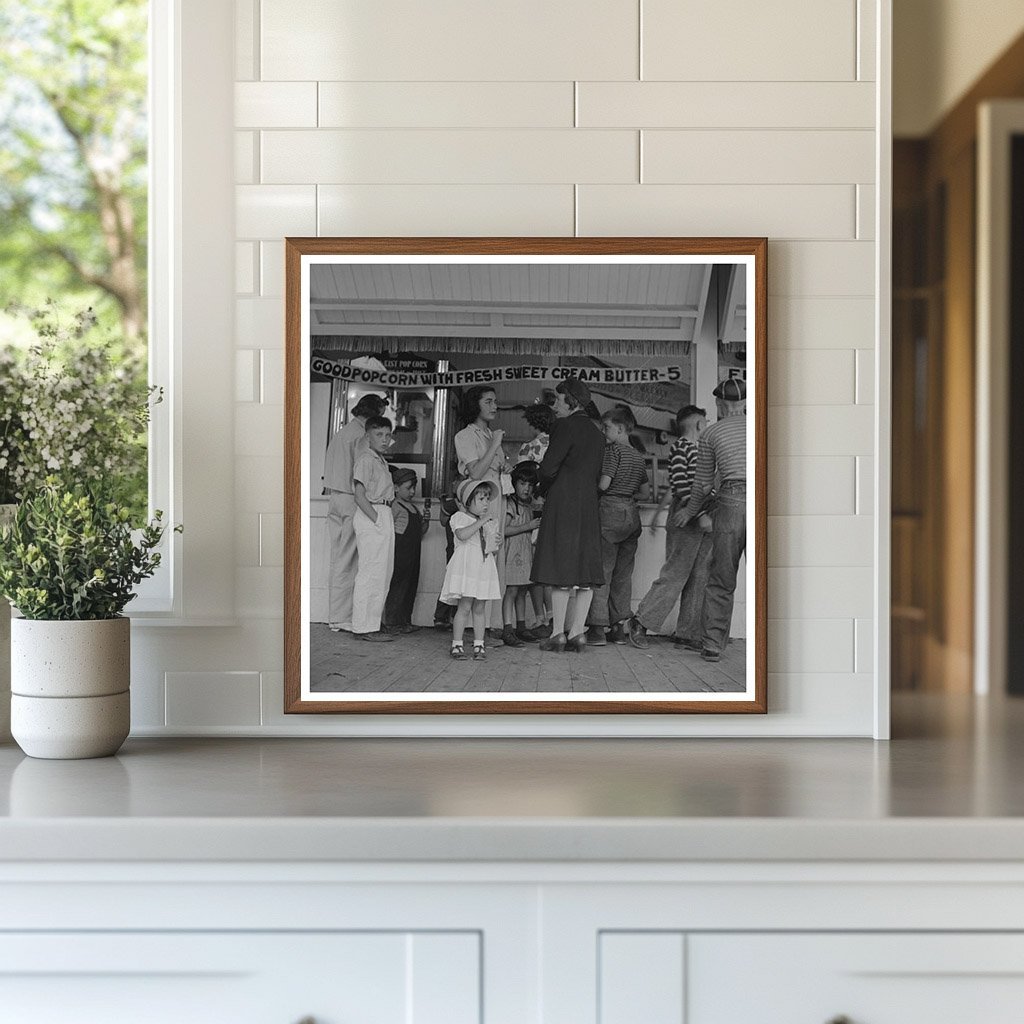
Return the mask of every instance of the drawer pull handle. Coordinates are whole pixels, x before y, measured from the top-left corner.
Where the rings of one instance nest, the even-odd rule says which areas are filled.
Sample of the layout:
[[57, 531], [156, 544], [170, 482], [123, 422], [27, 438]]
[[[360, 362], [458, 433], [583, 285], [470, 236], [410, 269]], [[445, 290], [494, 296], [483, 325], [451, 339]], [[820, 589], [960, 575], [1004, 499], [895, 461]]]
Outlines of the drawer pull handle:
[[[855, 1024], [850, 1018], [845, 1015], [840, 1015], [829, 1020], [825, 1024]], [[308, 1024], [315, 1024], [311, 1020]], [[305, 1022], [300, 1022], [300, 1024], [305, 1024]]]

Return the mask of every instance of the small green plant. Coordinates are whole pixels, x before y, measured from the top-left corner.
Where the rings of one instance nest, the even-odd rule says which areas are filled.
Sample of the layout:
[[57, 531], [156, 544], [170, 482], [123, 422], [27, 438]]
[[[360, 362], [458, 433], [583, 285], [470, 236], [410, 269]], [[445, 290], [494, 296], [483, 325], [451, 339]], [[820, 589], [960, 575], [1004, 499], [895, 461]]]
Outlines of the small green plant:
[[8, 526], [0, 528], [0, 592], [29, 620], [92, 620], [118, 617], [133, 596], [136, 585], [153, 574], [162, 559], [156, 550], [165, 531], [160, 511], [141, 530], [133, 531], [128, 509], [84, 487], [65, 488], [52, 476], [37, 491], [25, 497]]

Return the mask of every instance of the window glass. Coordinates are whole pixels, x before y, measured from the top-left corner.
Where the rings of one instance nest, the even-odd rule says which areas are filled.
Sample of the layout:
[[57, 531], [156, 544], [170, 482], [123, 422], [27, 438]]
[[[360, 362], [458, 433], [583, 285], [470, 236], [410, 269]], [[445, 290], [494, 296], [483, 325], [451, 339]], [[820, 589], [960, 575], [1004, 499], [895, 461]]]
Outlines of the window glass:
[[[81, 351], [99, 347], [109, 359], [110, 377], [127, 394], [145, 395], [148, 370], [147, 266], [148, 204], [147, 170], [148, 2], [140, 0], [21, 0], [0, 5], [0, 234], [0, 343], [7, 357], [21, 358], [36, 338], [28, 318], [14, 311], [50, 308], [64, 325], [87, 309], [96, 326], [79, 337], [72, 337], [58, 357], [71, 374], [80, 373]], [[141, 430], [127, 467], [116, 474], [123, 498], [139, 520], [147, 514], [147, 438]]]

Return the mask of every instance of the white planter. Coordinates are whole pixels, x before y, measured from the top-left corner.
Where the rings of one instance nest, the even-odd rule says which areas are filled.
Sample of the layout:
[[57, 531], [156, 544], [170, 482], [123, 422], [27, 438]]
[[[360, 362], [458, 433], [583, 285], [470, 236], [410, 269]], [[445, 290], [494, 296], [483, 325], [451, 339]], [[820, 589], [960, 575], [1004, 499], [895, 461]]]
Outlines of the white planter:
[[126, 618], [89, 621], [35, 621], [14, 617], [11, 622], [11, 725], [13, 737], [27, 755], [44, 758], [86, 758], [113, 755], [126, 739], [130, 729], [130, 620]]
[[[0, 596], [0, 743], [11, 741], [10, 716], [11, 699], [10, 632], [11, 610], [10, 604]], [[11, 521], [17, 506], [13, 504], [0, 504], [0, 527]]]

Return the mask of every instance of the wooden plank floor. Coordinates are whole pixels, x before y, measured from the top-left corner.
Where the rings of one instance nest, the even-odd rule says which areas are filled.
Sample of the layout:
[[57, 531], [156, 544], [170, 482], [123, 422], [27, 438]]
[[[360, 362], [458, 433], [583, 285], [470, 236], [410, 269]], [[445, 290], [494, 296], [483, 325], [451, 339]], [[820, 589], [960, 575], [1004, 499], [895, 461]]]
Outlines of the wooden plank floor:
[[[649, 650], [643, 651], [626, 644], [589, 647], [583, 655], [543, 653], [535, 643], [519, 649], [489, 648], [486, 662], [450, 660], [450, 633], [426, 628], [417, 633], [401, 636], [389, 644], [373, 644], [358, 640], [348, 633], [331, 633], [324, 624], [313, 624], [310, 631], [311, 689], [315, 692], [449, 692], [474, 693], [570, 692], [587, 693], [742, 692], [745, 688], [746, 641], [731, 640], [720, 663], [709, 663], [665, 638], [651, 637]], [[466, 633], [466, 650], [471, 652], [472, 633]]]

